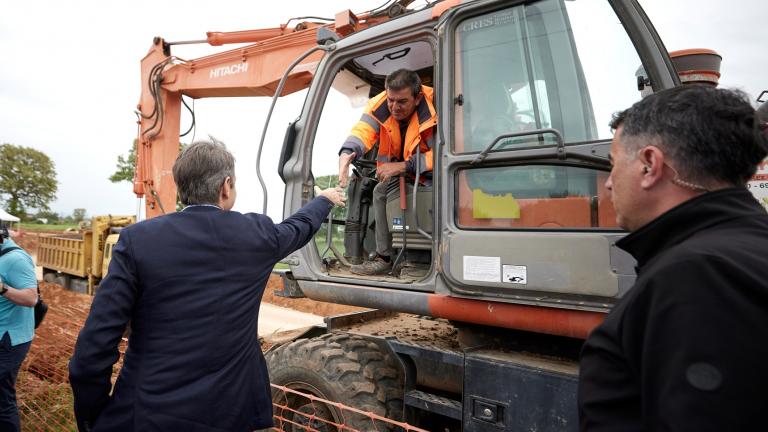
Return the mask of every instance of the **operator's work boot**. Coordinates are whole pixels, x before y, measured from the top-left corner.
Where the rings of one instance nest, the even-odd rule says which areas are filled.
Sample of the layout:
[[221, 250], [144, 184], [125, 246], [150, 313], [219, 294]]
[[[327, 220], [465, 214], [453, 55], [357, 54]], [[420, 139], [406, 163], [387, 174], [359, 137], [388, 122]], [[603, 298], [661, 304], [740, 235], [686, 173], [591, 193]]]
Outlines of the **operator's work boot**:
[[379, 254], [372, 260], [366, 261], [361, 264], [351, 266], [350, 270], [353, 274], [369, 276], [378, 275], [387, 275], [392, 269], [392, 261], [386, 262]]

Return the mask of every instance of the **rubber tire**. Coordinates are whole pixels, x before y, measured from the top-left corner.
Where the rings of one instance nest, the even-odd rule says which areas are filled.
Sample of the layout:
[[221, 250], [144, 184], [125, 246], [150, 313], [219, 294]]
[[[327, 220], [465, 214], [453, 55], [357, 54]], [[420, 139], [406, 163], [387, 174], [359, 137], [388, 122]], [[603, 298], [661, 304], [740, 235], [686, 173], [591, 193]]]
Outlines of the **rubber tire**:
[[[297, 390], [364, 411], [372, 412], [390, 419], [401, 420], [403, 407], [403, 390], [402, 379], [392, 356], [382, 351], [376, 344], [361, 337], [344, 333], [330, 333], [311, 339], [300, 339], [278, 347], [267, 354], [266, 359], [272, 383]], [[373, 430], [370, 418], [352, 413], [344, 412], [345, 424], [357, 430]], [[273, 402], [280, 400], [285, 403], [285, 395], [273, 389]], [[325, 406], [338, 422], [340, 415], [338, 410]], [[384, 424], [376, 422], [378, 430], [390, 430]], [[287, 418], [292, 412], [279, 413], [275, 407], [275, 414]], [[300, 408], [301, 402], [295, 400], [296, 406], [289, 406], [294, 409]], [[284, 430], [290, 430], [291, 425], [286, 423]]]
[[67, 290], [71, 290], [70, 284], [71, 278], [72, 277], [68, 274], [60, 273], [56, 275], [55, 280], [54, 282], [62, 287]]
[[52, 270], [47, 268], [43, 268], [43, 278], [44, 282], [51, 284], [57, 283], [56, 282], [56, 278], [57, 274], [56, 270]]

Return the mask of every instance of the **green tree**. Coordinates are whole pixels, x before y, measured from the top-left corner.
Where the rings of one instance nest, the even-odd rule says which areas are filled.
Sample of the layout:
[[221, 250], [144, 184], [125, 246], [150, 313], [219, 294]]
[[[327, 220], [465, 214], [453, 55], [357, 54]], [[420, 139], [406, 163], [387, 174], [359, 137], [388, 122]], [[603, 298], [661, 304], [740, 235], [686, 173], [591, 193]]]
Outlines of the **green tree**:
[[60, 222], [61, 216], [56, 212], [48, 210], [40, 210], [32, 217], [36, 220], [41, 219], [45, 219], [50, 224], [56, 224]]
[[133, 182], [136, 160], [137, 139], [133, 139], [133, 144], [127, 156], [119, 155], [118, 154], [117, 169], [109, 178], [110, 182], [116, 183], [123, 181]]
[[50, 202], [56, 198], [57, 186], [55, 165], [47, 155], [35, 149], [5, 143], [0, 146], [0, 195], [6, 203], [6, 210], [12, 214], [25, 215], [28, 208], [34, 208], [48, 211]]
[[78, 223], [84, 220], [85, 218], [86, 213], [86, 209], [82, 208], [75, 208], [73, 212], [73, 218], [74, 222], [78, 222]]
[[[132, 148], [129, 151], [128, 156], [118, 155], [117, 169], [109, 178], [110, 182], [117, 183], [122, 181], [133, 182], [136, 163], [137, 139], [134, 139]], [[176, 205], [176, 211], [182, 210], [184, 206], [182, 205], [177, 196]], [[179, 152], [183, 151], [187, 144], [179, 142]]]
[[[122, 181], [133, 182], [136, 162], [137, 140], [133, 139], [133, 144], [127, 155], [128, 156], [118, 155], [117, 159], [116, 170], [109, 178], [110, 182], [117, 183]], [[181, 152], [185, 148], [187, 144], [179, 143], [179, 151]]]

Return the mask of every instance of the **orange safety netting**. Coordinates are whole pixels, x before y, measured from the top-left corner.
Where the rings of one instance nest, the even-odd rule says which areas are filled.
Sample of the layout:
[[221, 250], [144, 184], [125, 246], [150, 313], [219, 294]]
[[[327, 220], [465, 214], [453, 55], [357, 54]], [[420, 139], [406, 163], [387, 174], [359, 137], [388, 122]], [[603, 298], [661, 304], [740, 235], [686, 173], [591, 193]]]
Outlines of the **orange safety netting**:
[[[272, 430], [277, 431], [300, 431], [319, 432], [325, 431], [342, 432], [400, 431], [427, 432], [426, 430], [415, 427], [408, 424], [383, 417], [371, 412], [363, 411], [337, 402], [333, 402], [310, 394], [304, 393], [282, 386], [271, 384], [273, 391], [273, 411], [275, 426]], [[307, 410], [297, 410], [289, 405], [288, 400], [297, 397], [309, 402], [305, 407], [311, 407]], [[363, 430], [346, 425], [354, 419], [355, 423], [365, 425]]]
[[[72, 405], [72, 395], [68, 380], [68, 362], [73, 352], [75, 341], [89, 311], [92, 297], [65, 290], [58, 285], [41, 284], [40, 288], [42, 296], [49, 305], [49, 311], [44, 321], [36, 331], [30, 350], [19, 372], [17, 383], [17, 398], [23, 431], [71, 431], [76, 430]], [[120, 346], [120, 351], [124, 353], [125, 339]], [[114, 379], [121, 363], [117, 364], [113, 377]]]

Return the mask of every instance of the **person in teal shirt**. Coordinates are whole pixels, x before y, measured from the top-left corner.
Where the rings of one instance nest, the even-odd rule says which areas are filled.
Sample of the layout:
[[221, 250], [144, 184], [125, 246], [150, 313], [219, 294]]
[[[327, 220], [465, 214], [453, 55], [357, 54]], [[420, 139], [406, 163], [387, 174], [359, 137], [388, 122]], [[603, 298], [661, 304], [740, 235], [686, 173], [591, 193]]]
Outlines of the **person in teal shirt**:
[[19, 431], [20, 427], [15, 387], [16, 379], [20, 367], [29, 350], [34, 334], [34, 306], [37, 301], [35, 266], [29, 254], [22, 249], [6, 250], [19, 247], [9, 237], [7, 227], [0, 227], [0, 252], [6, 251], [0, 257], [0, 423], [0, 431]]

